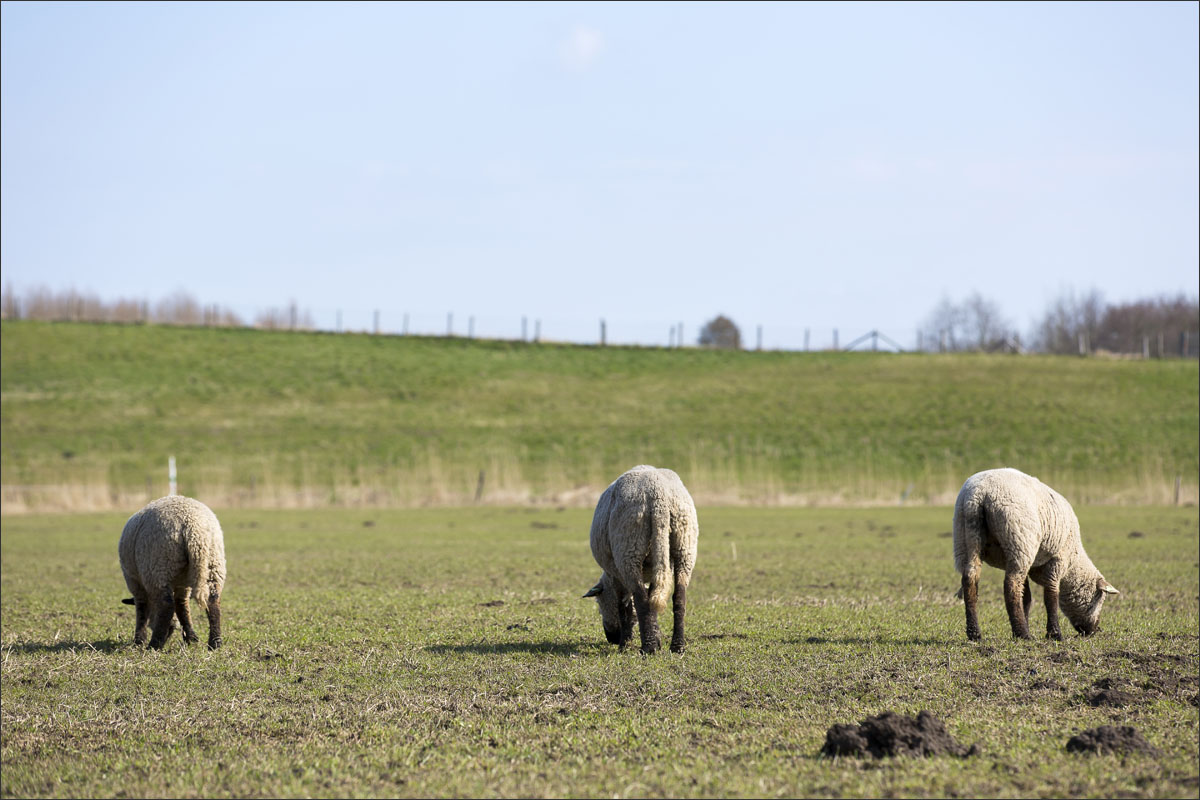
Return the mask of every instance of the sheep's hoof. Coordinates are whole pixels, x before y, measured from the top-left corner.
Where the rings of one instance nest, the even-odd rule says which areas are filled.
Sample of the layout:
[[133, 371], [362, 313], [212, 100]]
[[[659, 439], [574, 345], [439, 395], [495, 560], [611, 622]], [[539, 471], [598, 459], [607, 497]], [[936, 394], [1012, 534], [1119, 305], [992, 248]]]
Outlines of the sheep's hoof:
[[1064, 639], [1060, 631], [1055, 631], [1053, 632], [1048, 632], [1046, 636], [1047, 640], [1061, 641]]
[[220, 638], [213, 640], [209, 640], [208, 645], [207, 644], [209, 650], [217, 650], [222, 646], [223, 642]]
[[982, 640], [981, 632], [977, 631], [967, 631], [967, 637], [969, 641], [977, 642]]
[[673, 643], [670, 648], [670, 651], [674, 653], [681, 654], [685, 651], [685, 645], [681, 643], [677, 644]]

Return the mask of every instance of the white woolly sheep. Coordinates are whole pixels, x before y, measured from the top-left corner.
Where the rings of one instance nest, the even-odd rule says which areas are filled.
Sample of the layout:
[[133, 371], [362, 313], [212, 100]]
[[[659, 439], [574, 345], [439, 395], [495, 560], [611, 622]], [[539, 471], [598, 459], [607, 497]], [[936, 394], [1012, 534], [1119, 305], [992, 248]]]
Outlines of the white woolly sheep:
[[687, 588], [696, 559], [698, 538], [698, 521], [693, 499], [675, 472], [641, 464], [620, 476], [602, 493], [595, 510], [590, 535], [591, 552], [603, 571], [599, 582], [583, 596], [596, 597], [607, 641], [625, 648], [632, 637], [633, 614], [636, 610], [641, 639], [641, 653], [648, 654], [658, 650], [662, 641], [656, 618], [673, 592], [673, 632], [670, 649], [678, 653], [685, 649], [684, 623]]
[[123, 600], [136, 608], [134, 643], [145, 645], [148, 622], [152, 631], [148, 646], [160, 650], [172, 632], [176, 615], [186, 643], [200, 641], [192, 626], [188, 603], [189, 595], [206, 610], [209, 623], [208, 647], [215, 650], [222, 645], [220, 596], [226, 576], [226, 564], [222, 530], [216, 517], [206, 505], [194, 499], [173, 495], [153, 501], [129, 518], [123, 529], [118, 548], [121, 566], [127, 586], [134, 598]]
[[1060, 494], [1038, 480], [1013, 468], [982, 471], [967, 479], [957, 497], [953, 521], [954, 563], [963, 580], [959, 595], [965, 600], [967, 637], [971, 640], [981, 639], [977, 616], [977, 592], [981, 561], [1005, 570], [1004, 597], [1014, 638], [1029, 639], [1028, 614], [1032, 597], [1028, 578], [1043, 586], [1047, 617], [1047, 638], [1062, 639], [1058, 619], [1059, 604], [1076, 630], [1085, 636], [1099, 630], [1098, 619], [1106, 594], [1120, 594], [1099, 572], [1082, 547], [1078, 520], [1069, 503]]

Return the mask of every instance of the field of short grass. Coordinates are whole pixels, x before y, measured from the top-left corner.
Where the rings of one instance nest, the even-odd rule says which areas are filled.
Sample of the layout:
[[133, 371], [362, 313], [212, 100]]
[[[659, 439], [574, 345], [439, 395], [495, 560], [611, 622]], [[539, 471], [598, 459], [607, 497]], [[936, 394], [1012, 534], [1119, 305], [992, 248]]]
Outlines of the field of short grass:
[[167, 492], [166, 459], [177, 457], [180, 492], [226, 507], [381, 507], [542, 502], [590, 507], [610, 480], [639, 462], [669, 467], [684, 475], [692, 495], [705, 504], [842, 504], [951, 503], [964, 478], [982, 469], [1008, 465], [1036, 475], [1076, 502], [1170, 504], [1180, 475], [1182, 500], [1196, 502], [1200, 491], [1200, 365], [1197, 361], [852, 352], [762, 352], [587, 346], [349, 334], [4, 321], [0, 326], [0, 459], [6, 511], [129, 510]]
[[[136, 650], [115, 548], [125, 514], [5, 516], [2, 520], [0, 792], [5, 796], [997, 796], [1194, 796], [1198, 788], [1198, 615], [1200, 522], [1193, 508], [1079, 508], [1088, 553], [1123, 594], [1107, 603], [1100, 635], [1057, 642], [1010, 640], [997, 570], [986, 569], [979, 599], [984, 642], [968, 644], [952, 561], [949, 508], [804, 509], [700, 508], [700, 551], [689, 600], [689, 650], [647, 658], [606, 645], [593, 602], [579, 597], [599, 575], [587, 545], [589, 509], [483, 509], [258, 511], [218, 509], [226, 534], [230, 575], [223, 600], [226, 648], [184, 650], [177, 635], [163, 653]], [[914, 714], [923, 708], [941, 718], [958, 741], [981, 748], [978, 757], [873, 760], [819, 758], [826, 728], [890, 710]], [[1070, 735], [1103, 724], [1133, 724], [1161, 755], [1080, 756], [1063, 749]], [[1088, 699], [1105, 678], [1127, 690], [1127, 706], [1091, 706]], [[1045, 626], [1038, 602], [1030, 627]]]

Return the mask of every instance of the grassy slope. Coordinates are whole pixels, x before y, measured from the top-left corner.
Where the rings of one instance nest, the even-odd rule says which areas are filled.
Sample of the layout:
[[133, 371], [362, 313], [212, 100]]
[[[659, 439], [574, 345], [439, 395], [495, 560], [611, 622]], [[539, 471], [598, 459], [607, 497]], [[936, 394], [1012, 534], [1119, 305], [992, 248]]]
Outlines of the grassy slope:
[[[1038, 475], [1076, 500], [1170, 502], [1175, 474], [1183, 474], [1185, 500], [1196, 496], [1200, 410], [1197, 362], [836, 353], [764, 353], [565, 346], [459, 340], [4, 321], [2, 328], [2, 461], [6, 503], [51, 509], [71, 506], [71, 490], [84, 491], [82, 507], [126, 508], [165, 493], [165, 457], [178, 456], [182, 490], [222, 504], [459, 502], [474, 497], [479, 470], [486, 470], [485, 501], [502, 502], [567, 492], [580, 486], [585, 505], [618, 473], [638, 462], [675, 467], [699, 498], [895, 501], [911, 484], [911, 497], [946, 502], [968, 474], [983, 468], [1009, 464]], [[31, 485], [58, 487], [47, 494], [16, 488]]]
[[[1196, 509], [1082, 508], [1080, 514], [1089, 553], [1123, 593], [1105, 606], [1102, 634], [1055, 643], [1010, 641], [997, 570], [986, 569], [980, 597], [984, 643], [967, 643], [951, 560], [948, 509], [702, 509], [700, 554], [689, 600], [690, 651], [646, 658], [605, 645], [593, 602], [578, 598], [598, 574], [587, 547], [588, 510], [494, 509], [282, 512], [219, 509], [227, 535], [230, 577], [223, 603], [227, 648], [212, 654], [199, 649], [147, 653], [130, 648], [132, 617], [114, 552], [123, 514], [9, 516], [2, 523], [0, 770], [4, 796], [1101, 796], [1187, 796], [1197, 789], [1198, 525]], [[908, 713], [928, 708], [961, 742], [980, 744], [982, 757], [876, 762], [817, 758], [827, 727], [891, 709]], [[1163, 756], [1079, 757], [1063, 751], [1069, 736], [1100, 724], [1132, 724]], [[1126, 679], [1136, 702], [1127, 708], [1091, 708], [1086, 696], [1102, 678]], [[1032, 626], [1045, 626], [1039, 602]]]

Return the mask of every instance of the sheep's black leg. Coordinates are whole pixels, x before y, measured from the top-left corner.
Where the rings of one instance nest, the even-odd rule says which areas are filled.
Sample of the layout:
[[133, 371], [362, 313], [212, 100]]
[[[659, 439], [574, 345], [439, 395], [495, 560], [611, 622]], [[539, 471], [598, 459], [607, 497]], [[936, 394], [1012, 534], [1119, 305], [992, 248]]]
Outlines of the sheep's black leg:
[[175, 607], [175, 613], [182, 628], [182, 633], [185, 643], [189, 644], [199, 641], [199, 637], [193, 629], [188, 601], [187, 589], [176, 593], [174, 601]]
[[685, 645], [685, 632], [684, 623], [686, 604], [686, 588], [677, 577], [673, 598], [673, 629], [670, 650], [676, 653], [684, 653]]
[[214, 592], [209, 597], [206, 610], [209, 624], [208, 647], [211, 651], [220, 648], [223, 642], [221, 634], [221, 621], [220, 598], [218, 593]]
[[1029, 580], [1027, 577], [1024, 583], [1023, 598], [1023, 612], [1028, 625], [1029, 613], [1032, 601], [1032, 594]]
[[175, 614], [174, 596], [171, 588], [167, 587], [155, 595], [151, 610], [151, 623], [152, 635], [148, 646], [153, 649], [162, 649], [173, 631], [173, 621]]
[[978, 574], [973, 579], [963, 575], [962, 580], [962, 589], [966, 612], [966, 631], [968, 639], [972, 641], [978, 641], [982, 638], [977, 617], [977, 606]]
[[641, 653], [646, 654], [652, 654], [658, 650], [660, 643], [658, 636], [657, 616], [650, 606], [648, 593], [644, 585], [640, 581], [634, 580], [632, 590], [634, 605], [637, 615], [641, 638]]
[[1022, 586], [1026, 580], [1026, 575], [1020, 572], [1012, 571], [1007, 571], [1005, 576], [1004, 589], [1005, 602], [1014, 638], [1027, 639], [1031, 638], [1028, 631], [1027, 621], [1022, 606]]
[[1044, 587], [1044, 599], [1047, 615], [1047, 630], [1046, 637], [1049, 639], [1060, 640], [1063, 638], [1059, 625], [1059, 594], [1057, 584]]
[[148, 602], [145, 596], [140, 597], [135, 597], [135, 621], [134, 644], [138, 646], [143, 646], [147, 643], [148, 635], [147, 629], [148, 623]]

